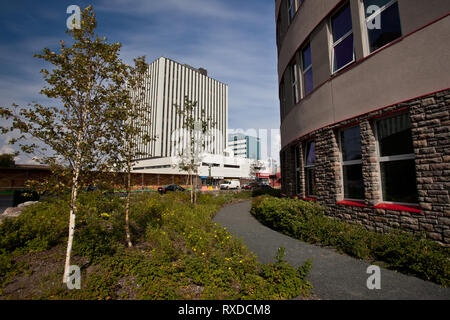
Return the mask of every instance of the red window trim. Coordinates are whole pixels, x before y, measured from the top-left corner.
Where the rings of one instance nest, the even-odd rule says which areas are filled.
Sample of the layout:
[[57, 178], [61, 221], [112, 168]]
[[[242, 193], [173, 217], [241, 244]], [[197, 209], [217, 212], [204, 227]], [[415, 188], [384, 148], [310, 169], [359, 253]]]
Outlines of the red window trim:
[[356, 201], [345, 200], [335, 203], [338, 205], [356, 206], [359, 207], [367, 207], [367, 206], [364, 201]]
[[375, 206], [374, 205], [374, 209], [383, 209], [396, 211], [400, 211], [416, 213], [422, 213], [422, 211], [419, 206], [409, 205], [387, 204], [389, 203], [381, 203]]

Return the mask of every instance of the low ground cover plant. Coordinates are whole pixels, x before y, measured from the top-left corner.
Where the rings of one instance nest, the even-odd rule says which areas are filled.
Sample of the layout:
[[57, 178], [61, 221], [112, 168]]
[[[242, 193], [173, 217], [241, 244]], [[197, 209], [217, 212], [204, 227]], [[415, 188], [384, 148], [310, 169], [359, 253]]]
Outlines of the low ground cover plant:
[[447, 287], [450, 286], [450, 249], [443, 247], [419, 234], [414, 234], [398, 230], [383, 234], [367, 230], [362, 226], [345, 222], [326, 216], [321, 206], [315, 203], [290, 199], [283, 199], [267, 196], [254, 198], [252, 205], [252, 214], [263, 224], [273, 229], [292, 237], [309, 243], [332, 247], [341, 252], [360, 259], [387, 263], [387, 267], [401, 272], [413, 274], [423, 279], [428, 280]]
[[[125, 230], [123, 221], [124, 201], [116, 196], [106, 196], [98, 192], [80, 194], [79, 213], [74, 241], [74, 252], [73, 263], [81, 267], [81, 290], [68, 290], [61, 282], [64, 266], [65, 243], [67, 239], [67, 225], [68, 199], [63, 197], [48, 199], [28, 208], [16, 219], [6, 219], [0, 228], [0, 299], [14, 298], [53, 299], [289, 299], [300, 296], [308, 296], [311, 286], [305, 279], [311, 267], [310, 261], [297, 269], [286, 263], [283, 257], [283, 249], [278, 250], [276, 263], [261, 265], [250, 251], [225, 229], [213, 223], [212, 218], [223, 205], [250, 196], [228, 194], [199, 196], [198, 204], [192, 206], [188, 194], [172, 193], [162, 196], [158, 194], [137, 194], [133, 196], [130, 214], [130, 227], [134, 248], [127, 248]], [[20, 283], [22, 287], [20, 293], [16, 290]]]

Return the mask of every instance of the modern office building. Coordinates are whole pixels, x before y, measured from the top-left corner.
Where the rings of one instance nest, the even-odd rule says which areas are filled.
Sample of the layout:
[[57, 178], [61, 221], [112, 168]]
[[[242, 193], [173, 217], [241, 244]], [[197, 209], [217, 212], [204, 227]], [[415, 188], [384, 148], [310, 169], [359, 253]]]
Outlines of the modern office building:
[[261, 160], [261, 152], [260, 139], [256, 137], [245, 135], [241, 133], [236, 133], [234, 134], [229, 134], [228, 139], [228, 145], [229, 149], [233, 151], [235, 157], [247, 158], [248, 159]]
[[276, 15], [282, 148], [281, 152], [282, 186], [285, 193], [302, 199], [317, 201], [325, 207], [328, 215], [364, 225], [368, 228], [382, 232], [394, 227], [426, 233], [429, 238], [450, 246], [450, 62], [450, 0], [333, 0], [325, 1], [303, 0], [276, 0]]
[[[147, 155], [138, 160], [142, 161], [176, 156], [176, 150], [173, 137], [175, 132], [183, 128], [183, 117], [177, 113], [175, 105], [183, 107], [185, 96], [198, 103], [198, 110], [203, 109], [207, 112], [204, 118], [209, 120], [215, 135], [213, 140], [209, 143], [206, 151], [211, 154], [222, 154], [227, 145], [228, 111], [228, 86], [207, 76], [207, 71], [202, 68], [197, 69], [187, 65], [176, 62], [166, 58], [162, 57], [150, 64], [145, 85], [147, 103], [149, 108], [147, 133], [155, 139], [149, 143], [140, 145], [140, 150]], [[200, 119], [201, 115], [198, 111], [196, 116]]]
[[[199, 106], [197, 116], [199, 120], [202, 116], [199, 109], [205, 109], [204, 119], [208, 119], [211, 129], [205, 142], [204, 154], [199, 165], [199, 182], [203, 185], [210, 184], [217, 186], [226, 179], [250, 179], [251, 160], [241, 158], [226, 154], [227, 145], [228, 115], [228, 86], [207, 76], [207, 71], [201, 68], [197, 69], [162, 57], [150, 64], [144, 90], [147, 103], [149, 107], [147, 133], [156, 139], [147, 144], [140, 143], [140, 150], [147, 155], [135, 160], [133, 167], [133, 173], [152, 174], [156, 176], [172, 177], [172, 181], [179, 181], [187, 173], [178, 168], [180, 148], [177, 148], [178, 138], [186, 139], [187, 135], [182, 130], [184, 117], [177, 112], [175, 105], [183, 107], [185, 95], [192, 101], [197, 101]], [[175, 134], [178, 130], [181, 130], [181, 135]], [[189, 143], [185, 140], [181, 145]]]

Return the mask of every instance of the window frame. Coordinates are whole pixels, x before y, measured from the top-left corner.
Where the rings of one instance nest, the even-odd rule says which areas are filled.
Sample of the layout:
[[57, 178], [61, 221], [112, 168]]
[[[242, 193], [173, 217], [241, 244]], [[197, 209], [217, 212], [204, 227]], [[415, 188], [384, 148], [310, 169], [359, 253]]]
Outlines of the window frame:
[[291, 88], [293, 100], [293, 105], [296, 105], [301, 99], [301, 94], [299, 86], [299, 72], [298, 65], [296, 59], [294, 59], [294, 60], [289, 66], [291, 74], [290, 73], [291, 79]]
[[285, 81], [284, 76], [283, 76], [279, 86], [279, 98], [280, 102], [282, 119], [286, 116], [286, 94]]
[[[333, 75], [339, 72], [355, 62], [356, 61], [355, 48], [355, 42], [354, 33], [353, 20], [351, 19], [351, 23], [352, 27], [350, 31], [349, 31], [340, 38], [335, 41], [333, 35], [333, 27], [332, 23], [333, 19], [339, 12], [343, 7], [348, 5], [349, 7], [351, 17], [352, 17], [352, 13], [350, 3], [349, 1], [340, 6], [330, 17], [329, 20], [329, 32], [330, 36], [329, 36], [331, 48], [331, 74]], [[341, 43], [351, 35], [353, 35], [353, 56], [352, 60], [345, 65], [335, 70], [335, 48]]]
[[[305, 0], [293, 0], [290, 2], [291, 0], [284, 0], [287, 1], [286, 3], [287, 17], [287, 26], [289, 27], [294, 20], [300, 7], [301, 7]], [[293, 9], [292, 14], [292, 18], [291, 15], [291, 9]]]
[[[304, 161], [303, 168], [304, 172], [305, 188], [305, 196], [308, 197], [317, 197], [317, 194], [313, 194], [309, 193], [308, 178], [308, 173], [307, 175], [308, 170], [314, 170], [315, 172], [316, 162], [316, 141], [314, 140], [309, 140], [304, 143]], [[308, 144], [311, 144], [309, 143], [314, 143], [315, 149], [314, 153], [315, 153], [314, 165], [308, 165], [307, 163], [308, 149]], [[315, 174], [314, 177], [315, 179]]]
[[283, 38], [282, 29], [282, 25], [281, 14], [279, 14], [279, 18], [278, 16], [276, 24], [277, 32], [277, 48], [280, 49], [282, 42]]
[[300, 157], [301, 159], [302, 155], [300, 151], [301, 145], [301, 144], [295, 146], [295, 167], [296, 177], [295, 181], [296, 185], [296, 194], [300, 194], [302, 189], [303, 189], [302, 186], [301, 171], [302, 171]]
[[[300, 64], [301, 66], [302, 77], [301, 94], [301, 99], [305, 97], [314, 91], [314, 73], [312, 67], [312, 56], [311, 43], [309, 40], [299, 51]], [[312, 80], [313, 82], [311, 91], [307, 93], [306, 90], [306, 73], [310, 71], [311, 69], [312, 75]], [[304, 68], [304, 57], [303, 53], [308, 46], [310, 51], [311, 61], [310, 65], [308, 67]]]
[[[297, 0], [287, 0], [287, 10], [288, 26], [291, 24], [295, 17], [296, 13], [296, 4]], [[292, 11], [292, 15], [291, 17], [291, 13]]]
[[[406, 113], [402, 112], [403, 113], [397, 113], [393, 115], [388, 115], [376, 119], [373, 124], [373, 129], [375, 137], [376, 143], [375, 142], [378, 174], [378, 185], [379, 183], [381, 193], [380, 196], [381, 203], [397, 205], [412, 206], [418, 206], [420, 201], [416, 203], [398, 202], [388, 201], [384, 199], [383, 190], [383, 184], [381, 170], [381, 164], [387, 162], [399, 161], [406, 160], [416, 160], [415, 153], [410, 154], [406, 154], [391, 156], [381, 156], [380, 146], [380, 142], [378, 128], [378, 122], [387, 119], [392, 118], [406, 114], [409, 116], [411, 115], [407, 112]], [[416, 188], [417, 186], [417, 171], [416, 173]]]
[[370, 16], [366, 18], [366, 12], [364, 0], [360, 0], [362, 22], [363, 34], [363, 44], [365, 56], [371, 55], [383, 49], [402, 37], [403, 35], [400, 12], [399, 13], [399, 24], [401, 29], [400, 31], [402, 35], [398, 38], [373, 51], [371, 51], [369, 32], [367, 25], [368, 22], [373, 20], [377, 16], [382, 14], [386, 10], [396, 3], [400, 8], [398, 0], [390, 0], [390, 2], [386, 4], [377, 11]]
[[[364, 196], [362, 199], [350, 198], [346, 198], [345, 195], [345, 189], [344, 166], [361, 165], [361, 170], [363, 170], [362, 145], [362, 140], [361, 143], [361, 158], [360, 160], [356, 160], [344, 161], [343, 158], [343, 146], [341, 133], [346, 130], [358, 127], [362, 130], [359, 124], [354, 126], [343, 128], [337, 131], [339, 147], [340, 154], [341, 172], [341, 188], [343, 196], [343, 200], [359, 202], [365, 201], [365, 189], [364, 192]], [[364, 183], [364, 175], [363, 177], [363, 185]], [[360, 140], [361, 138], [361, 131], [360, 132]]]

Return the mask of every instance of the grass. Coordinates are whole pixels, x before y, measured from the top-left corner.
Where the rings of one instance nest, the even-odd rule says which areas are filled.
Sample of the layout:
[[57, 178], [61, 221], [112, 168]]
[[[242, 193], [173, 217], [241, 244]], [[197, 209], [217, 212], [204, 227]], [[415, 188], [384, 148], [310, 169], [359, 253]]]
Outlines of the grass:
[[425, 280], [431, 281], [446, 287], [450, 287], [450, 249], [443, 247], [419, 234], [412, 234], [408, 232], [397, 230], [383, 234], [368, 230], [360, 225], [347, 223], [343, 221], [325, 216], [323, 210], [319, 205], [314, 203], [290, 199], [280, 199], [268, 196], [254, 198], [252, 205], [252, 214], [262, 223], [271, 228], [287, 235], [312, 244], [318, 244], [335, 248], [340, 252], [357, 258], [377, 262], [384, 262], [386, 267], [405, 273], [415, 275]]
[[133, 195], [130, 218], [133, 248], [126, 248], [124, 224], [124, 200], [114, 196], [105, 196], [98, 192], [81, 194], [74, 242], [72, 263], [81, 267], [81, 290], [69, 290], [61, 283], [63, 270], [68, 221], [68, 198], [48, 199], [28, 208], [17, 219], [6, 219], [0, 228], [0, 299], [85, 299], [90, 300], [105, 299], [214, 299], [289, 299], [300, 296], [307, 297], [312, 287], [305, 279], [311, 267], [310, 261], [296, 269], [285, 262], [283, 248], [276, 252], [276, 262], [272, 264], [260, 264], [251, 252], [225, 229], [213, 223], [212, 218], [223, 205], [249, 198], [249, 193], [228, 193], [216, 195], [206, 194], [199, 196], [197, 205], [190, 204], [188, 193], [172, 193], [162, 196], [155, 193]]

